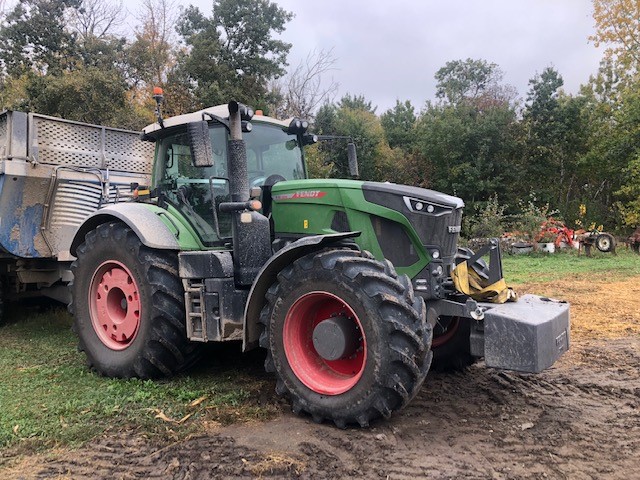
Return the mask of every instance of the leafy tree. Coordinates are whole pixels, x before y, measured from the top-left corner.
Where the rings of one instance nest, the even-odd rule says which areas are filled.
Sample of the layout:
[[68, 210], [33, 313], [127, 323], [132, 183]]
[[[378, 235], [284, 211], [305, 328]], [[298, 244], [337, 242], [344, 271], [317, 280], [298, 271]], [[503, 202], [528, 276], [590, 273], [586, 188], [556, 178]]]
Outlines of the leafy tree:
[[622, 223], [626, 226], [633, 228], [640, 226], [640, 152], [637, 152], [633, 158], [629, 161], [628, 165], [624, 170], [624, 174], [626, 178], [624, 184], [615, 193], [620, 200], [615, 203], [621, 217]]
[[[391, 150], [385, 140], [384, 133], [380, 120], [374, 113], [375, 107], [362, 96], [345, 95], [337, 104], [325, 104], [318, 111], [315, 126], [318, 133], [324, 135], [334, 135], [347, 136], [352, 138], [357, 147], [360, 176], [363, 180], [378, 181], [391, 181], [395, 179], [402, 159], [396, 153]], [[319, 156], [323, 159], [323, 163], [330, 163], [334, 166], [329, 175], [339, 178], [347, 178], [349, 174], [345, 140], [322, 142], [319, 147]]]
[[27, 110], [89, 122], [128, 126], [140, 123], [131, 105], [127, 103], [127, 88], [123, 74], [123, 50], [126, 41], [112, 33], [122, 13], [121, 6], [92, 0], [22, 0], [6, 17], [0, 28], [0, 34], [8, 40], [0, 45], [0, 59], [6, 73], [3, 83], [2, 107]]
[[526, 179], [524, 187], [541, 201], [559, 209], [562, 216], [568, 219], [574, 217], [580, 203], [584, 203], [584, 192], [585, 178], [580, 169], [580, 164], [588, 149], [588, 127], [585, 123], [590, 102], [583, 96], [574, 97], [564, 94], [561, 90], [563, 79], [555, 69], [549, 67], [530, 81], [530, 85], [524, 117], [524, 126], [526, 133], [523, 148], [524, 157], [521, 166], [521, 176]]
[[564, 127], [560, 110], [559, 91], [564, 82], [559, 73], [553, 67], [549, 67], [529, 81], [530, 89], [527, 95], [527, 104], [524, 113], [524, 119], [527, 136], [525, 140], [523, 177], [527, 179], [526, 188], [541, 197], [541, 201], [555, 203], [556, 201], [554, 189], [549, 186], [559, 181], [558, 174], [563, 175], [558, 170], [557, 160], [561, 155], [560, 150]]
[[0, 64], [10, 76], [17, 77], [31, 71], [53, 74], [58, 74], [74, 63], [75, 51], [75, 38], [65, 27], [65, 15], [68, 11], [80, 8], [81, 0], [22, 0], [5, 17], [0, 28]]
[[515, 97], [515, 91], [512, 86], [501, 84], [504, 74], [497, 64], [490, 63], [485, 60], [468, 58], [467, 60], [457, 60], [448, 62], [435, 73], [436, 85], [436, 97], [442, 99], [447, 103], [455, 105], [465, 102], [481, 106], [489, 107], [494, 103], [511, 102]]
[[515, 173], [512, 162], [517, 145], [517, 127], [515, 111], [507, 105], [492, 108], [484, 113], [470, 105], [436, 105], [428, 104], [418, 121], [417, 128], [420, 152], [425, 160], [424, 171], [431, 173], [430, 188], [459, 196], [464, 200], [468, 207], [467, 211], [474, 211], [476, 204], [488, 201], [491, 196], [496, 194], [510, 204], [516, 194], [513, 179]]
[[89, 67], [78, 69], [72, 72], [65, 72], [58, 76], [34, 76], [30, 81], [26, 89], [30, 99], [29, 104], [29, 110], [83, 122], [109, 125], [122, 127], [139, 128], [140, 124], [130, 117], [128, 122], [122, 121], [127, 119], [126, 86], [123, 79], [118, 72]]
[[527, 96], [527, 115], [540, 126], [552, 119], [556, 113], [558, 106], [558, 102], [559, 90], [564, 84], [562, 77], [553, 67], [548, 67], [539, 75], [537, 75], [529, 81], [530, 89]]
[[162, 85], [166, 82], [168, 73], [175, 62], [172, 41], [175, 34], [173, 27], [177, 18], [168, 0], [143, 0], [141, 7], [142, 12], [139, 16], [140, 24], [136, 29], [134, 41], [127, 47], [127, 57], [129, 69], [129, 80], [135, 87], [150, 90], [150, 87]]
[[632, 71], [637, 72], [640, 61], [640, 24], [638, 20], [640, 16], [640, 2], [633, 0], [593, 0], [593, 17], [595, 21], [596, 33], [589, 38], [594, 42], [596, 47], [606, 44], [605, 58], [610, 60], [620, 67], [620, 71]]
[[436, 73], [438, 96], [445, 101], [435, 104], [427, 103], [416, 124], [417, 150], [420, 154], [417, 165], [431, 188], [460, 196], [466, 203], [468, 212], [481, 211], [496, 193], [506, 204], [514, 205], [517, 193], [512, 185], [516, 171], [513, 162], [518, 145], [520, 131], [515, 110], [511, 102], [513, 95], [506, 94], [511, 88], [501, 83], [502, 73], [498, 66], [482, 60], [450, 61]]
[[378, 107], [373, 106], [371, 101], [366, 100], [366, 98], [362, 95], [352, 95], [348, 93], [342, 97], [338, 103], [338, 108], [345, 109], [360, 110], [374, 114], [377, 108]]
[[598, 124], [592, 122], [594, 126], [590, 127], [593, 132], [598, 126], [600, 131], [591, 135], [589, 139], [589, 149], [581, 160], [580, 170], [583, 172], [584, 192], [588, 194], [585, 203], [592, 216], [601, 219], [597, 222], [612, 226], [620, 222], [630, 227], [638, 226], [637, 219], [639, 213], [636, 193], [640, 190], [638, 171], [638, 159], [640, 155], [640, 95], [636, 87], [624, 90], [620, 95], [620, 100], [615, 110], [604, 120], [600, 120]]
[[380, 119], [388, 143], [391, 148], [401, 148], [406, 151], [410, 151], [415, 144], [417, 138], [415, 128], [417, 118], [415, 110], [410, 101], [400, 102], [398, 99], [394, 108], [388, 110], [382, 114]]
[[213, 16], [206, 18], [198, 8], [190, 6], [182, 14], [178, 23], [178, 32], [189, 48], [189, 54], [181, 57], [180, 66], [195, 85], [194, 94], [199, 102], [209, 105], [223, 103], [235, 98], [258, 107], [266, 105], [268, 81], [283, 75], [287, 55], [291, 45], [273, 38], [274, 34], [284, 31], [284, 26], [293, 16], [268, 0], [213, 0]]

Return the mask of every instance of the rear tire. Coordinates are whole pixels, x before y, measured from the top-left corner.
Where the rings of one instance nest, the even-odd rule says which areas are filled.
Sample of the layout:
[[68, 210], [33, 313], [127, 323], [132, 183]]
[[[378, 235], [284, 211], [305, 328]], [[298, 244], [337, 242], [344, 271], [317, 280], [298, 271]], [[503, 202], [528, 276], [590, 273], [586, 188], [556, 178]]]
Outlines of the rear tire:
[[[409, 279], [398, 276], [389, 262], [379, 262], [358, 251], [337, 249], [317, 252], [303, 257], [281, 271], [266, 296], [267, 302], [261, 313], [260, 320], [264, 327], [259, 344], [268, 350], [265, 369], [277, 375], [276, 391], [281, 394], [289, 393], [294, 413], [308, 412], [315, 421], [332, 420], [340, 429], [355, 423], [365, 426], [372, 420], [381, 416], [389, 417], [393, 411], [403, 408], [416, 394], [425, 378], [431, 362], [430, 344], [432, 332], [425, 318], [424, 301], [419, 297], [415, 297]], [[310, 336], [320, 321], [336, 317], [348, 318], [357, 334], [353, 352], [333, 362], [319, 355]]]
[[74, 279], [71, 285], [72, 301], [69, 308], [75, 317], [73, 328], [79, 339], [79, 349], [85, 352], [89, 366], [105, 376], [125, 378], [136, 377], [145, 379], [169, 376], [194, 362], [199, 352], [199, 346], [188, 341], [186, 335], [183, 287], [178, 274], [177, 256], [174, 252], [153, 250], [144, 246], [134, 232], [122, 223], [113, 222], [101, 225], [86, 235], [85, 240], [77, 249], [77, 259], [72, 265]]

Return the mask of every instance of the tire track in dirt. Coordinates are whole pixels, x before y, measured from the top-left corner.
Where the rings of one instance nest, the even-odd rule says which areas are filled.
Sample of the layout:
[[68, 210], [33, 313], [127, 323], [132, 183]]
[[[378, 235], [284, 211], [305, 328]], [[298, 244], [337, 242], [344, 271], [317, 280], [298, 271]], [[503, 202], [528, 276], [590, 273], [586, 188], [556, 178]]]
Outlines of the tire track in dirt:
[[484, 479], [593, 478], [627, 479], [640, 465], [640, 337], [580, 342], [554, 367], [537, 375], [491, 370], [477, 364], [463, 373], [430, 375], [425, 385], [409, 407], [388, 421], [378, 421], [369, 429], [354, 428], [341, 430], [286, 413], [272, 422], [213, 428], [208, 434], [172, 444], [158, 444], [133, 433], [101, 438], [74, 452], [70, 452], [53, 461], [41, 458], [40, 462], [3, 471], [4, 478], [73, 479], [103, 478], [108, 479], [158, 478], [189, 479], [224, 478], [383, 478]]
[[[478, 364], [458, 374], [430, 374], [414, 401], [388, 421], [378, 421], [369, 429], [352, 428], [341, 430], [287, 413], [270, 422], [210, 428], [206, 434], [171, 444], [146, 439], [138, 432], [124, 432], [99, 438], [76, 451], [63, 452], [53, 457], [37, 456], [0, 471], [0, 477], [10, 479], [95, 479], [169, 478], [178, 480], [218, 478], [330, 478], [536, 479], [543, 478], [630, 479], [640, 468], [640, 336], [633, 330], [640, 308], [629, 314], [633, 319], [630, 325], [627, 317], [608, 319], [619, 324], [614, 330], [627, 332], [625, 337], [594, 328], [604, 323], [602, 306], [592, 311], [593, 300], [583, 298], [580, 316], [572, 320], [583, 332], [575, 336], [571, 349], [554, 367], [536, 375], [493, 370]], [[279, 398], [266, 396], [263, 400], [274, 405], [281, 403]]]

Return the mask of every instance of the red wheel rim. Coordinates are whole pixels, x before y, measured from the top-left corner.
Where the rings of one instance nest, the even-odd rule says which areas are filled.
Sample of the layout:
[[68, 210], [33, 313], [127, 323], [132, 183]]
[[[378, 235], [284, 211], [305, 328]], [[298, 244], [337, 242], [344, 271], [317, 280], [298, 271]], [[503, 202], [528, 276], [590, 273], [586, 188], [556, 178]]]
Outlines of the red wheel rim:
[[98, 337], [104, 345], [113, 350], [122, 350], [128, 347], [134, 340], [139, 330], [141, 310], [141, 305], [138, 286], [133, 276], [127, 267], [118, 261], [107, 261], [100, 265], [96, 270], [92, 279], [89, 291], [89, 302], [92, 325]]
[[459, 327], [460, 323], [460, 317], [445, 317], [450, 319], [449, 320], [446, 331], [442, 333], [437, 333], [435, 330], [432, 341], [432, 348], [436, 348], [441, 346], [448, 342], [455, 334]]
[[[366, 340], [361, 322], [350, 306], [338, 297], [328, 292], [312, 292], [302, 296], [296, 300], [286, 315], [283, 332], [284, 351], [290, 366], [297, 378], [306, 386], [315, 392], [328, 395], [339, 395], [349, 390], [356, 385], [363, 373], [365, 367], [367, 354]], [[355, 353], [349, 357], [333, 361], [327, 360], [321, 357], [314, 348], [312, 335], [315, 327], [323, 320], [337, 315], [343, 315], [353, 321], [360, 333], [359, 344]]]

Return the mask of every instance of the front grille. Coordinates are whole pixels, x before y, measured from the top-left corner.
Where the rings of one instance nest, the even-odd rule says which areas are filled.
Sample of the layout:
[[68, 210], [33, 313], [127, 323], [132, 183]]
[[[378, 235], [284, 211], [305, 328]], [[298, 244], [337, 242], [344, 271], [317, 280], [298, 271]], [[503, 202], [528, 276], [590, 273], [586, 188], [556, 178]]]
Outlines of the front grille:
[[457, 246], [459, 235], [458, 228], [453, 228], [451, 232], [449, 227], [458, 227], [461, 225], [462, 213], [462, 208], [459, 208], [442, 215], [434, 216], [422, 213], [410, 213], [409, 219], [421, 239], [423, 245], [431, 247], [436, 247], [440, 250], [441, 256], [445, 262], [452, 261], [457, 250]]
[[372, 225], [384, 257], [390, 261], [395, 267], [407, 267], [412, 265], [419, 261], [419, 257], [410, 238], [402, 225], [398, 223], [385, 218], [372, 215], [371, 218]]
[[444, 257], [453, 259], [457, 251], [457, 247], [459, 238], [459, 230], [455, 233], [450, 233], [448, 226], [456, 227], [460, 227], [462, 219], [462, 209], [455, 209], [447, 218], [449, 223], [445, 227], [443, 230], [443, 240], [441, 246], [441, 252]]

